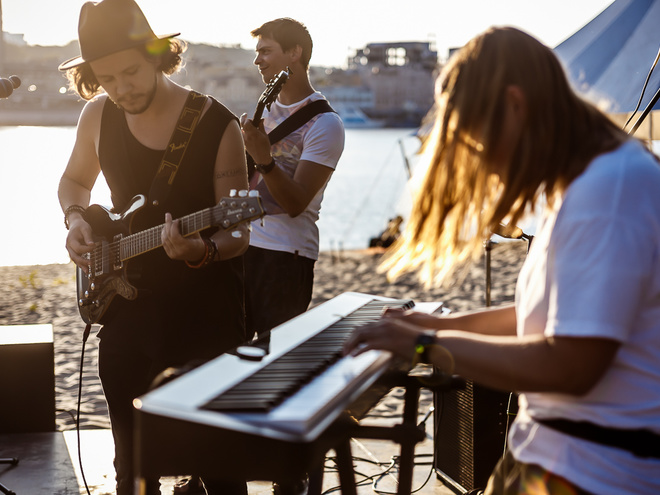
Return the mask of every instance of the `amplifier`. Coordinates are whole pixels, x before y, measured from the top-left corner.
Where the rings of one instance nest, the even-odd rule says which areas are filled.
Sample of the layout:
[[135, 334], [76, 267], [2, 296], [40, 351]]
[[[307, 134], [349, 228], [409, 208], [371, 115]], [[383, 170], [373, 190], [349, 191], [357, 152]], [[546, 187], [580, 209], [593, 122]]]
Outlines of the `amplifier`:
[[55, 391], [53, 335], [52, 326], [48, 325], [24, 325], [0, 326], [0, 403], [0, 433], [23, 433], [55, 431]]
[[467, 381], [465, 389], [434, 393], [434, 421], [436, 425], [434, 439], [434, 467], [438, 478], [453, 491], [461, 495], [477, 489], [484, 489], [492, 471], [505, 450], [508, 427], [517, 411], [517, 394], [498, 391]]

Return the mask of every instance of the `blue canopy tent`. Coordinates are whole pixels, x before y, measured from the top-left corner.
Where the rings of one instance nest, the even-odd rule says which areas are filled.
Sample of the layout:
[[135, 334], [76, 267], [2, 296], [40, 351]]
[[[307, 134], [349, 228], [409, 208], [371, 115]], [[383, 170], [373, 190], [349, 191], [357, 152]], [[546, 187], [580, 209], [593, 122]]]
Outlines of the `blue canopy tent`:
[[[660, 0], [615, 0], [612, 4], [581, 29], [557, 46], [554, 51], [566, 67], [568, 75], [576, 89], [611, 115], [613, 119], [623, 125], [637, 105], [649, 72], [659, 53], [660, 43]], [[637, 131], [637, 137], [649, 139], [660, 139], [660, 101], [658, 101]], [[656, 67], [650, 78], [638, 111], [626, 129], [630, 129], [650, 103], [660, 87], [660, 67]]]

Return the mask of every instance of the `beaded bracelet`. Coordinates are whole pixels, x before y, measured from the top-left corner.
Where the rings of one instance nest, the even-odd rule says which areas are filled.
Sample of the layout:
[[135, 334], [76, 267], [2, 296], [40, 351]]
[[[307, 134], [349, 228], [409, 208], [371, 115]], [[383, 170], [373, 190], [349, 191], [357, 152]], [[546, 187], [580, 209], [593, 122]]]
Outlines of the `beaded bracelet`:
[[191, 268], [198, 269], [208, 265], [214, 262], [217, 254], [218, 250], [217, 246], [214, 240], [209, 238], [204, 238], [205, 250], [204, 255], [199, 262], [193, 264], [186, 260], [186, 265]]
[[70, 228], [68, 216], [73, 212], [78, 212], [82, 215], [84, 215], [86, 208], [76, 204], [67, 207], [64, 212], [64, 223], [67, 230]]
[[211, 238], [207, 238], [209, 239], [205, 239], [209, 247], [209, 254], [206, 260], [205, 265], [205, 266], [214, 262], [218, 253], [218, 249], [217, 245], [213, 239]]

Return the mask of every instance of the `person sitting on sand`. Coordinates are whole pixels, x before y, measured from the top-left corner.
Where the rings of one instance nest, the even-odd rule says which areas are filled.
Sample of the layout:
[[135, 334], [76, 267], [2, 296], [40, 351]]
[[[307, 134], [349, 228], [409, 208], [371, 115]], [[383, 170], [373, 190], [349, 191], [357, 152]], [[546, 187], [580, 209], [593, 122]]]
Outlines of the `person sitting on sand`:
[[515, 304], [482, 309], [443, 317], [412, 312], [388, 311], [381, 320], [358, 329], [346, 344], [345, 353], [360, 353], [370, 349], [386, 349], [406, 359], [432, 363], [445, 373], [456, 373], [490, 388], [521, 392], [519, 411], [509, 434], [508, 451], [490, 478], [485, 494], [555, 493], [614, 495], [660, 493], [660, 196], [660, 161], [637, 140], [627, 135], [591, 104], [574, 93], [554, 52], [519, 29], [495, 27], [476, 37], [452, 57], [440, 75], [437, 87], [437, 120], [429, 141], [431, 161], [403, 238], [384, 263], [392, 277], [408, 269], [419, 269], [425, 283], [448, 281], [467, 260], [481, 255], [482, 243], [502, 220], [514, 225], [541, 197], [546, 199], [543, 219], [517, 281]]
[[378, 237], [370, 239], [369, 248], [378, 247], [389, 248], [400, 236], [400, 228], [403, 222], [403, 218], [399, 215], [390, 219], [384, 231]]

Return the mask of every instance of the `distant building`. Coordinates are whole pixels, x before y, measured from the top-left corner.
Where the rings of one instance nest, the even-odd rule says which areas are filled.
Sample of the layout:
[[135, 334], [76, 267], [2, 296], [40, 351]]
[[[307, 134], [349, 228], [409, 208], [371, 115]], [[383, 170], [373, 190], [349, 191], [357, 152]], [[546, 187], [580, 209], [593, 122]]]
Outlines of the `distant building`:
[[[417, 126], [433, 104], [434, 72], [437, 66], [437, 56], [428, 43], [418, 42], [373, 43], [358, 51], [349, 61], [348, 70], [310, 67], [310, 78], [313, 85], [327, 96], [331, 104], [344, 117], [347, 127], [360, 126]], [[0, 100], [0, 125], [75, 125], [84, 102], [68, 88], [68, 81], [57, 68], [61, 62], [79, 54], [78, 43], [74, 41], [64, 46], [35, 46], [26, 44], [21, 35], [4, 35], [3, 78], [16, 73], [23, 83], [9, 98]], [[184, 55], [184, 68], [172, 78], [180, 84], [214, 96], [236, 114], [247, 113], [250, 117], [265, 86], [253, 63], [254, 51], [235, 46], [219, 46], [190, 43]]]
[[363, 85], [373, 93], [373, 108], [363, 109], [372, 118], [386, 121], [390, 125], [419, 125], [423, 117], [432, 107], [434, 99], [434, 83], [438, 66], [438, 55], [429, 42], [393, 42], [389, 43], [372, 43], [357, 52], [349, 61], [348, 70], [354, 70], [359, 74]]

